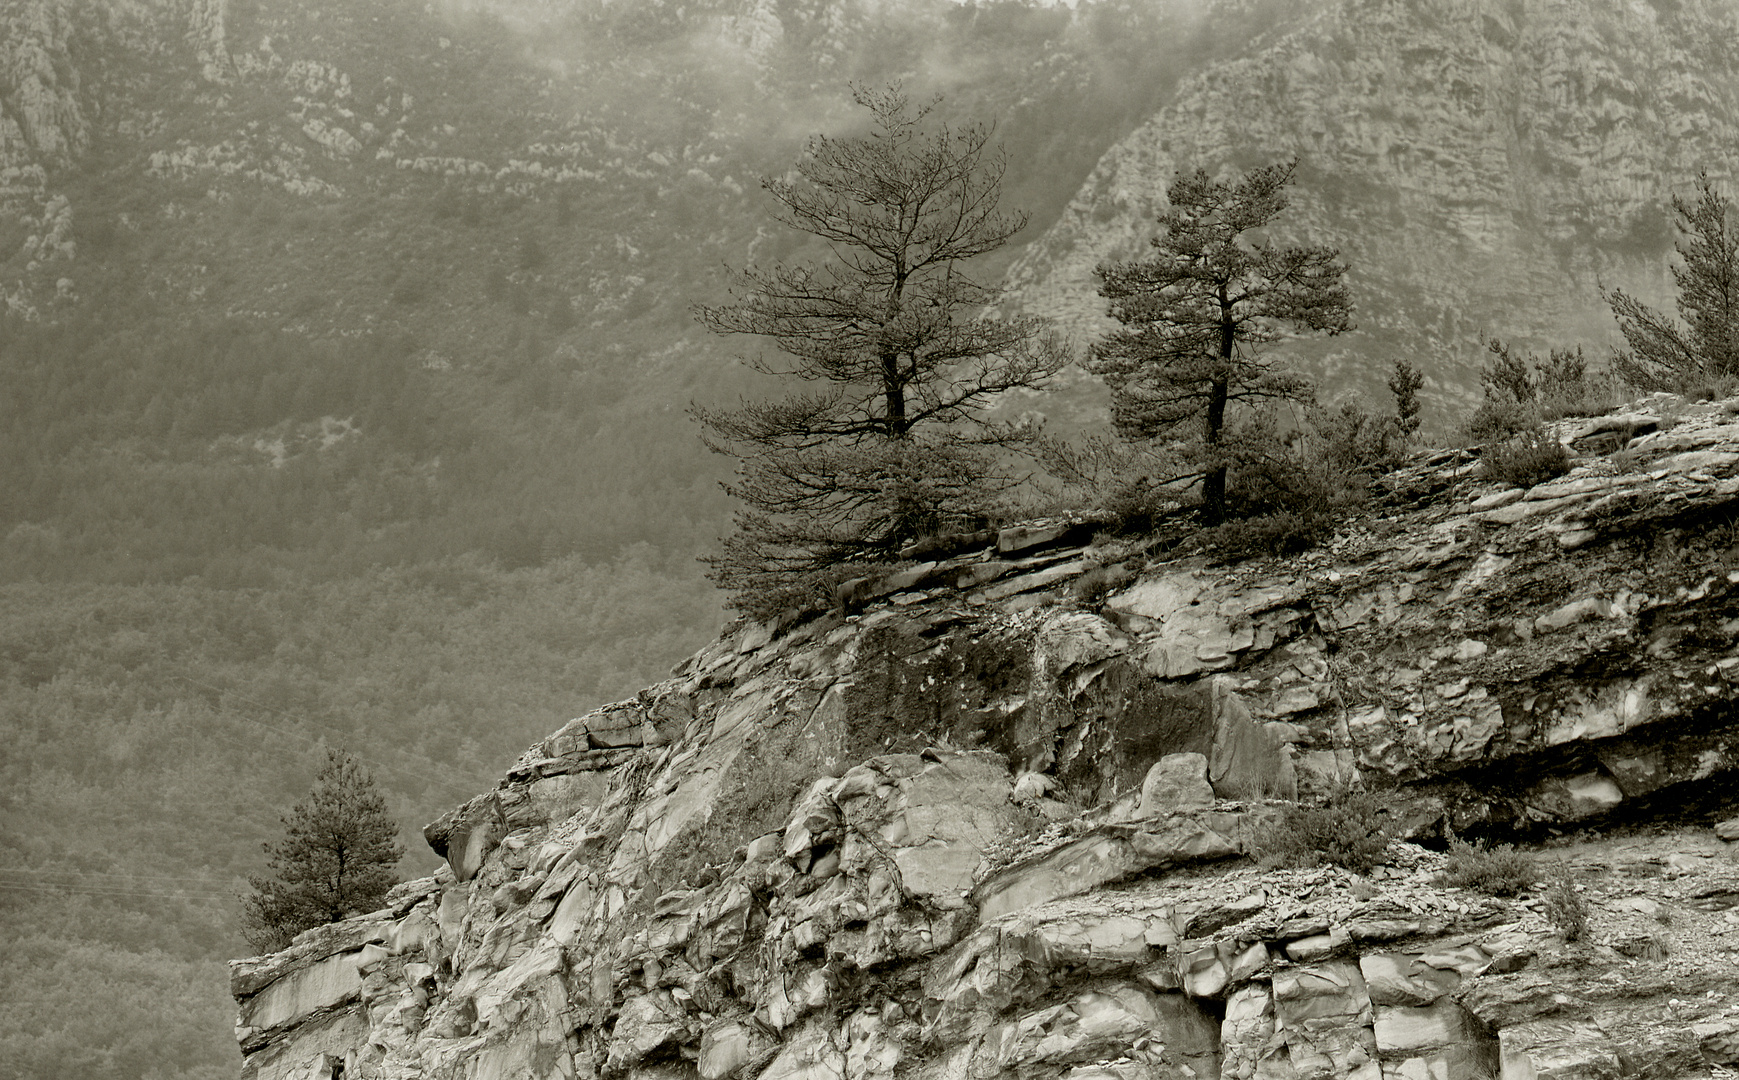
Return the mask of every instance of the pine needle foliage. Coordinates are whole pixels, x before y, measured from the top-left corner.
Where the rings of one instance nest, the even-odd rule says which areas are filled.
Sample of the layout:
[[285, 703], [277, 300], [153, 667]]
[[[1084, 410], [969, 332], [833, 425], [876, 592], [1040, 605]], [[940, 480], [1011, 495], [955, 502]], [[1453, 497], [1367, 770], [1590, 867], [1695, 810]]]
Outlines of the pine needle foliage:
[[1405, 359], [1396, 359], [1387, 381], [1387, 386], [1395, 400], [1396, 406], [1395, 426], [1398, 433], [1404, 440], [1410, 440], [1416, 436], [1420, 427], [1422, 406], [1419, 395], [1424, 383], [1424, 376], [1420, 370]]
[[1732, 202], [1718, 191], [1706, 173], [1699, 175], [1693, 200], [1675, 194], [1671, 201], [1681, 239], [1676, 247], [1681, 263], [1670, 268], [1678, 291], [1677, 308], [1684, 325], [1616, 288], [1605, 295], [1629, 349], [1614, 351], [1613, 364], [1618, 376], [1639, 389], [1678, 391], [1684, 382], [1739, 375], [1739, 229], [1734, 226]]
[[286, 830], [282, 841], [261, 845], [268, 857], [269, 874], [248, 879], [253, 892], [243, 900], [243, 934], [250, 945], [264, 953], [281, 950], [301, 931], [378, 908], [397, 879], [394, 869], [405, 851], [397, 842], [398, 827], [368, 771], [347, 754], [331, 750], [309, 796], [281, 818]]
[[1197, 427], [1204, 521], [1213, 524], [1225, 518], [1228, 455], [1223, 444], [1229, 405], [1311, 400], [1312, 388], [1307, 379], [1283, 369], [1263, 347], [1297, 332], [1337, 334], [1351, 329], [1351, 303], [1341, 279], [1345, 269], [1333, 247], [1283, 247], [1251, 237], [1288, 208], [1287, 190], [1297, 170], [1297, 160], [1253, 169], [1232, 182], [1215, 181], [1203, 170], [1180, 175], [1167, 192], [1170, 208], [1159, 216], [1153, 258], [1098, 266], [1101, 295], [1110, 301], [1110, 315], [1124, 326], [1096, 343], [1086, 367], [1103, 378], [1111, 389], [1113, 419], [1119, 433], [1130, 439], [1168, 438]]
[[726, 487], [743, 504], [721, 554], [707, 559], [714, 582], [734, 593], [733, 605], [752, 614], [834, 572], [842, 562], [889, 560], [903, 543], [980, 514], [994, 494], [1014, 484], [1003, 450], [1031, 438], [1027, 429], [990, 421], [986, 412], [1006, 391], [1043, 388], [1068, 357], [1039, 319], [982, 317], [999, 292], [969, 276], [968, 261], [1002, 247], [1028, 220], [998, 207], [1006, 160], [982, 124], [956, 129], [928, 122], [934, 106], [916, 107], [896, 88], [854, 91], [855, 100], [870, 113], [871, 131], [862, 138], [813, 137], [791, 175], [763, 180], [781, 224], [825, 241], [834, 254], [827, 263], [745, 267], [734, 272], [732, 304], [697, 307], [697, 318], [715, 333], [760, 336], [778, 347], [779, 355], [748, 358], [755, 369], [808, 386], [770, 401], [743, 401], [736, 409], [690, 408], [710, 449], [739, 458], [736, 481]]

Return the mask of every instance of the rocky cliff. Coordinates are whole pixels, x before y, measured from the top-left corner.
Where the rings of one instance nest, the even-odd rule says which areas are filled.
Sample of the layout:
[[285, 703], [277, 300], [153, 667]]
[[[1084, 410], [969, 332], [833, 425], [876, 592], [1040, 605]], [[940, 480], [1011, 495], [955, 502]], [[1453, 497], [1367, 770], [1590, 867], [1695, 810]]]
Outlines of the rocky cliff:
[[1315, 367], [1338, 385], [1370, 380], [1366, 368], [1390, 351], [1418, 358], [1440, 391], [1471, 391], [1485, 339], [1494, 335], [1560, 343], [1611, 336], [1600, 287], [1663, 293], [1672, 235], [1666, 197], [1705, 170], [1723, 183], [1733, 175], [1732, 148], [1739, 121], [1739, 68], [1725, 44], [1739, 35], [1734, 7], [1718, 0], [1350, 0], [1318, 6], [1304, 25], [1185, 80], [1170, 103], [1106, 153], [1056, 224], [1025, 253], [1010, 275], [1028, 311], [1055, 316], [1084, 335], [1101, 330], [1105, 315], [1091, 270], [1101, 260], [1140, 257], [1178, 170], [1236, 168], [1297, 154], [1303, 166], [1283, 230], [1343, 250], [1360, 307], [1361, 334], [1307, 350]]
[[[1567, 477], [1523, 491], [1490, 484], [1466, 451], [1436, 452], [1381, 480], [1366, 511], [1325, 547], [1294, 559], [1219, 564], [1090, 539], [1087, 526], [1058, 520], [967, 538], [892, 577], [852, 584], [843, 610], [736, 628], [638, 696], [572, 721], [523, 753], [499, 784], [426, 828], [446, 864], [435, 877], [398, 886], [388, 908], [303, 934], [288, 951], [231, 964], [248, 1079], [600, 1077], [796, 1080], [899, 1078], [1480, 1077], [1712, 1076], [1739, 1059], [1739, 1002], [1732, 989], [1739, 860], [1707, 826], [1731, 814], [1739, 744], [1731, 691], [1739, 669], [1739, 407], [1659, 398], [1611, 416], [1559, 425], [1577, 465]], [[1276, 869], [1249, 857], [1290, 800], [1317, 801], [1350, 784], [1379, 791], [1392, 844], [1376, 870]], [[1444, 830], [1533, 842], [1591, 914], [1575, 941], [1553, 921], [1544, 883], [1506, 900], [1443, 884]]]

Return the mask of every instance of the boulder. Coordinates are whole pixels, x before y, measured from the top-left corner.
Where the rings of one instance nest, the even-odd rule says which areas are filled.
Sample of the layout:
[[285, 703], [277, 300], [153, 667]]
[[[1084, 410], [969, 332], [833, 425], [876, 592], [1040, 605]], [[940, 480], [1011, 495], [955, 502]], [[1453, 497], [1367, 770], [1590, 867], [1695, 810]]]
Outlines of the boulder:
[[295, 1022], [315, 1012], [332, 1009], [356, 997], [362, 989], [362, 977], [358, 969], [359, 950], [329, 956], [283, 974], [271, 983], [239, 1003], [236, 1025], [262, 1032]]
[[998, 531], [996, 538], [996, 547], [998, 552], [1004, 555], [1017, 555], [1067, 543], [1084, 543], [1090, 538], [1095, 527], [1092, 523], [1076, 522], [1064, 522], [1045, 525], [1008, 527]]
[[1692, 1029], [1704, 1058], [1711, 1063], [1726, 1065], [1739, 1064], [1739, 1021], [1731, 1019], [1722, 1019], [1694, 1024]]
[[424, 839], [436, 853], [446, 859], [457, 880], [463, 882], [474, 877], [487, 857], [506, 834], [508, 827], [498, 797], [493, 792], [474, 799], [424, 827]]
[[1379, 1051], [1389, 1056], [1417, 1056], [1422, 1052], [1467, 1045], [1474, 1037], [1466, 1012], [1454, 1002], [1446, 1001], [1423, 1006], [1385, 1005], [1375, 1007], [1374, 1032]]
[[1589, 1020], [1537, 1020], [1502, 1028], [1498, 1036], [1501, 1076], [1506, 1080], [1617, 1080], [1626, 1075], [1624, 1062], [1599, 1025]]
[[1152, 766], [1143, 782], [1137, 818], [1149, 818], [1169, 815], [1182, 811], [1211, 808], [1214, 800], [1214, 790], [1208, 779], [1208, 758], [1200, 753], [1177, 753], [1164, 756]]
[[979, 874], [985, 851], [1009, 828], [1012, 781], [999, 755], [980, 753], [939, 753], [916, 774], [898, 781], [904, 809], [898, 817], [897, 839], [890, 844], [906, 891], [946, 907], [960, 907]]

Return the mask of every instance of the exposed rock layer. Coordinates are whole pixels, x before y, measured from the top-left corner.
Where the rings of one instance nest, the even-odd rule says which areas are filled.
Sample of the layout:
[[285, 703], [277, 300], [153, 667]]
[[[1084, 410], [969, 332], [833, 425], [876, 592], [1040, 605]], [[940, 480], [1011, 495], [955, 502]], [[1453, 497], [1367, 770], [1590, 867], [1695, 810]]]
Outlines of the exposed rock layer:
[[639, 696], [574, 721], [522, 754], [499, 786], [427, 827], [447, 868], [396, 890], [391, 908], [308, 933], [288, 952], [233, 965], [247, 1077], [372, 1077], [1031, 1078], [1681, 1076], [1739, 1057], [1739, 1005], [1728, 1001], [1739, 865], [1708, 831], [1584, 852], [1568, 868], [1594, 907], [1588, 940], [1566, 943], [1536, 896], [1501, 901], [1437, 884], [1443, 856], [1401, 841], [1368, 879], [1337, 869], [1264, 871], [1246, 858], [1283, 801], [1357, 782], [1383, 788], [1391, 830], [1429, 840], [1443, 828], [1536, 835], [1692, 805], [1713, 816], [1733, 780], [1739, 731], [1730, 705], [1739, 599], [1732, 520], [1739, 507], [1739, 428], [1722, 408], [1663, 400], [1561, 431], [1571, 446], [1595, 447], [1566, 478], [1525, 491], [1494, 491], [1465, 453], [1446, 452], [1384, 479], [1370, 516], [1306, 557], [1219, 567], [1199, 558], [1117, 568], [1066, 524], [1010, 530], [964, 553], [843, 589], [852, 611], [734, 630]]

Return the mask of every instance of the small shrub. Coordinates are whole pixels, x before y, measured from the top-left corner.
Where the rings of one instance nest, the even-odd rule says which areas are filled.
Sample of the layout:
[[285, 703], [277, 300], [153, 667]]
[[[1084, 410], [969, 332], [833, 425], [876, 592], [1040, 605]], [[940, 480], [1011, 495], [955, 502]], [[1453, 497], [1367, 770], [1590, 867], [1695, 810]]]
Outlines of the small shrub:
[[1585, 934], [1587, 925], [1587, 907], [1568, 871], [1557, 874], [1544, 895], [1544, 914], [1564, 935], [1566, 942], [1580, 941]]
[[1372, 411], [1363, 400], [1356, 398], [1341, 402], [1335, 409], [1314, 409], [1310, 414], [1304, 449], [1307, 455], [1314, 454], [1339, 474], [1388, 472], [1398, 467], [1406, 460], [1411, 432], [1418, 427], [1417, 399], [1401, 406], [1412, 410], [1411, 416], [1383, 416]]
[[1501, 431], [1505, 419], [1520, 413], [1542, 420], [1603, 414], [1617, 404], [1617, 388], [1611, 372], [1591, 372], [1582, 348], [1551, 350], [1545, 358], [1513, 350], [1508, 344], [1494, 338], [1487, 346], [1492, 355], [1481, 375], [1486, 401], [1484, 418], [1477, 412], [1469, 430], [1496, 424], [1498, 429], [1475, 437], [1476, 441], [1505, 436], [1526, 428], [1526, 423]]
[[1233, 558], [1265, 555], [1295, 555], [1311, 549], [1332, 535], [1336, 519], [1326, 515], [1307, 512], [1279, 511], [1279, 512], [1235, 519], [1202, 530], [1199, 537], [1208, 549]]
[[1538, 412], [1531, 406], [1512, 401], [1496, 401], [1488, 399], [1478, 406], [1464, 429], [1464, 440], [1471, 444], [1485, 444], [1504, 440], [1525, 432], [1538, 430], [1541, 422]]
[[1389, 838], [1379, 822], [1379, 802], [1371, 792], [1343, 789], [1332, 794], [1327, 803], [1321, 807], [1291, 806], [1255, 839], [1256, 853], [1266, 862], [1287, 866], [1312, 866], [1327, 862], [1362, 874], [1387, 861]]
[[1074, 582], [1072, 590], [1076, 602], [1085, 607], [1098, 609], [1111, 594], [1129, 583], [1135, 577], [1135, 573], [1121, 562], [1097, 567], [1086, 572]]
[[1467, 842], [1451, 836], [1445, 881], [1452, 886], [1469, 888], [1495, 896], [1511, 896], [1525, 889], [1538, 878], [1533, 859], [1510, 844], [1489, 848]]
[[1688, 402], [1700, 402], [1725, 400], [1732, 397], [1739, 388], [1739, 380], [1731, 375], [1701, 371], [1696, 371], [1681, 376], [1674, 390]]
[[1526, 404], [1534, 402], [1537, 396], [1537, 387], [1529, 355], [1513, 351], [1507, 343], [1493, 337], [1486, 345], [1491, 355], [1481, 373], [1481, 383], [1487, 401]]
[[1569, 456], [1562, 444], [1543, 431], [1537, 430], [1523, 433], [1486, 447], [1481, 456], [1484, 473], [1489, 478], [1514, 487], [1531, 487], [1565, 474], [1570, 470]]

